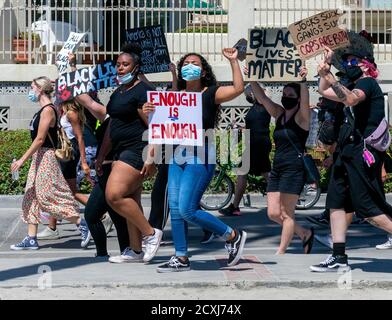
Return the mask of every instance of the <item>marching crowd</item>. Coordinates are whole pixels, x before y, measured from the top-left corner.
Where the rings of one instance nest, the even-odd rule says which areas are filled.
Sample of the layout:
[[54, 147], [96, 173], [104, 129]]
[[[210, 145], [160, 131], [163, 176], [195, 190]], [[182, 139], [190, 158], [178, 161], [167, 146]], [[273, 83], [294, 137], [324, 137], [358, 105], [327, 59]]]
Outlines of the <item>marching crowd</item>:
[[[81, 246], [86, 248], [92, 236], [96, 246], [96, 257], [106, 259], [112, 263], [148, 263], [156, 255], [162, 240], [163, 230], [170, 214], [172, 235], [175, 251], [169, 261], [157, 267], [159, 273], [191, 270], [188, 247], [188, 223], [197, 225], [210, 236], [218, 236], [223, 239], [228, 254], [227, 265], [234, 266], [240, 261], [247, 238], [247, 232], [226, 224], [214, 215], [201, 209], [199, 203], [215, 172], [216, 147], [213, 140], [205, 138], [202, 146], [189, 147], [178, 145], [174, 154], [166, 153], [163, 145], [164, 163], [153, 163], [158, 149], [142, 138], [148, 127], [149, 115], [155, 111], [155, 105], [147, 100], [147, 92], [156, 89], [141, 72], [141, 50], [136, 44], [125, 44], [116, 62], [118, 86], [106, 106], [102, 104], [96, 93], [82, 94], [62, 104], [52, 100], [53, 87], [50, 79], [44, 76], [33, 79], [28, 99], [41, 105], [30, 124], [32, 144], [22, 157], [11, 165], [11, 171], [17, 171], [28, 159], [32, 159], [24, 195], [22, 220], [28, 224], [27, 236], [19, 243], [11, 246], [11, 250], [35, 250], [39, 248], [38, 240], [58, 239], [60, 235], [56, 225], [58, 220], [67, 220], [77, 225], [81, 234]], [[324, 261], [309, 268], [316, 273], [349, 268], [346, 252], [346, 232], [355, 215], [392, 235], [392, 208], [386, 201], [383, 186], [390, 136], [380, 129], [385, 118], [383, 93], [377, 81], [378, 71], [372, 53], [353, 50], [341, 58], [344, 71], [335, 76], [330, 72], [334, 52], [325, 46], [324, 58], [318, 66], [320, 104], [324, 117], [317, 137], [330, 156], [328, 163], [330, 175], [324, 219], [330, 223], [331, 231], [327, 244], [333, 251]], [[267, 181], [268, 218], [282, 227], [280, 243], [275, 254], [285, 254], [295, 234], [301, 239], [305, 255], [311, 253], [314, 239], [321, 239], [312, 228], [302, 226], [295, 221], [295, 208], [309, 173], [309, 164], [305, 158], [311, 111], [306, 67], [299, 70], [303, 81], [290, 83], [283, 87], [281, 103], [274, 102], [258, 82], [252, 81], [245, 87], [243, 77], [249, 72], [247, 68], [241, 71], [236, 48], [225, 48], [222, 53], [231, 66], [232, 85], [220, 86], [208, 61], [198, 53], [189, 53], [182, 57], [177, 65], [170, 64], [173, 80], [169, 90], [202, 93], [202, 129], [207, 130], [217, 128], [221, 105], [243, 94], [252, 105], [245, 119], [246, 128], [250, 130], [250, 174], [266, 177]], [[220, 212], [225, 215], [240, 215], [239, 204], [247, 184], [247, 175], [238, 176], [234, 201]], [[141, 201], [144, 179], [155, 175], [149, 219], [145, 217]], [[60, 134], [65, 134], [72, 146], [72, 159], [60, 162], [56, 154], [57, 142]], [[120, 255], [109, 257], [106, 242], [112, 223], [116, 228]], [[79, 193], [77, 186], [81, 176], [86, 176], [93, 186], [90, 196]], [[271, 148], [270, 127], [271, 117], [276, 121], [272, 139], [276, 149], [271, 167], [270, 156]], [[47, 227], [38, 234], [38, 227], [44, 217], [43, 212], [50, 215]], [[75, 55], [70, 55], [71, 69], [76, 70]], [[84, 220], [80, 215], [79, 202], [85, 206]], [[93, 158], [97, 177], [91, 175]], [[392, 247], [392, 240], [388, 240], [384, 248]]]

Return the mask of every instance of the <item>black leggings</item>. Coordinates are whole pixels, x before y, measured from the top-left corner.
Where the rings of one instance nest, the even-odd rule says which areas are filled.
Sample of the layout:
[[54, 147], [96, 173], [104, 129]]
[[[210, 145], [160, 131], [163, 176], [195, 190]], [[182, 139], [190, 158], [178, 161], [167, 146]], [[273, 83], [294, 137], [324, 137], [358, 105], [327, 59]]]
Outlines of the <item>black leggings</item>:
[[163, 230], [167, 222], [169, 214], [169, 209], [167, 197], [168, 168], [168, 164], [160, 164], [158, 167], [158, 171], [151, 195], [151, 209], [149, 218], [149, 222], [152, 227], [161, 230]]
[[85, 208], [85, 219], [95, 243], [97, 252], [97, 256], [107, 256], [107, 238], [105, 229], [102, 223], [101, 219], [106, 212], [108, 212], [115, 226], [120, 250], [122, 253], [129, 245], [129, 238], [126, 219], [115, 212], [107, 203], [105, 197], [105, 193], [106, 183], [111, 170], [111, 164], [103, 165], [103, 176], [99, 178], [99, 182], [94, 187], [91, 193]]

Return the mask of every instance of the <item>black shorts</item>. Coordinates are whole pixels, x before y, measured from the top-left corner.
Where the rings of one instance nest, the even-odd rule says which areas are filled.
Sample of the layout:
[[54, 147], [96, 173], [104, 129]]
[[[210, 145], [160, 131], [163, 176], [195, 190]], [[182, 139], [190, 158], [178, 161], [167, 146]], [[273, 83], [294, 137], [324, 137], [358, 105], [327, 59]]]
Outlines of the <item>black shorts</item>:
[[144, 164], [143, 157], [142, 158], [143, 150], [139, 148], [137, 149], [126, 149], [115, 153], [114, 160], [119, 161], [121, 161], [129, 165], [135, 169], [137, 170], [141, 170], [143, 168]]
[[[331, 209], [343, 209], [347, 212], [355, 212], [358, 217], [367, 218], [377, 216], [386, 213], [380, 204], [384, 202], [379, 199], [385, 199], [381, 179], [381, 168], [383, 160], [383, 156], [379, 152], [372, 150], [376, 163], [370, 168], [365, 164], [360, 153], [363, 146], [359, 146], [359, 148], [353, 148], [350, 152], [353, 158], [349, 161], [340, 161], [333, 166], [331, 174], [326, 202], [326, 206]], [[372, 184], [374, 189], [369, 188], [368, 184]]]
[[302, 164], [302, 166], [298, 164], [279, 166], [274, 165], [270, 173], [269, 179], [268, 181], [267, 192], [278, 192], [290, 194], [300, 195], [302, 191], [305, 184], [305, 171]]
[[59, 161], [63, 175], [66, 180], [72, 179], [76, 179], [77, 175], [77, 166], [79, 162], [80, 158], [80, 152], [78, 144], [76, 139], [74, 137], [71, 141], [73, 148], [73, 154], [74, 158], [72, 160], [64, 162], [65, 161]]

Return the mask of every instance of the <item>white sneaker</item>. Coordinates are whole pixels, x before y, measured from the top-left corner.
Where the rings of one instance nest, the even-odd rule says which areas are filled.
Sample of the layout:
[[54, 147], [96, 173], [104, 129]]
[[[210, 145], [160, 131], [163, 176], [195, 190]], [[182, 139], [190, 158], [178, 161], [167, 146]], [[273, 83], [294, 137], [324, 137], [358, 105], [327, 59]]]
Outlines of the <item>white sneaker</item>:
[[129, 248], [126, 248], [121, 255], [117, 256], [113, 256], [109, 258], [109, 262], [114, 263], [126, 263], [139, 262], [143, 262], [144, 251], [139, 254], [135, 253], [134, 251]]
[[60, 237], [58, 229], [57, 229], [53, 231], [51, 228], [47, 227], [44, 230], [37, 234], [37, 239], [40, 240], [55, 240], [60, 239]]
[[143, 259], [144, 262], [148, 262], [151, 261], [157, 252], [159, 248], [163, 233], [161, 230], [157, 229], [154, 228], [155, 233], [151, 236], [144, 236], [143, 238], [143, 242], [145, 245], [145, 251]]
[[392, 238], [390, 237], [389, 237], [387, 242], [384, 243], [376, 246], [376, 249], [381, 250], [392, 249]]
[[106, 213], [102, 218], [101, 220], [104, 226], [106, 233], [107, 234], [112, 230], [113, 224], [113, 223], [108, 213]]
[[333, 249], [333, 242], [332, 238], [330, 234], [326, 235], [321, 235], [315, 234], [314, 237], [318, 242], [327, 247], [331, 249]]

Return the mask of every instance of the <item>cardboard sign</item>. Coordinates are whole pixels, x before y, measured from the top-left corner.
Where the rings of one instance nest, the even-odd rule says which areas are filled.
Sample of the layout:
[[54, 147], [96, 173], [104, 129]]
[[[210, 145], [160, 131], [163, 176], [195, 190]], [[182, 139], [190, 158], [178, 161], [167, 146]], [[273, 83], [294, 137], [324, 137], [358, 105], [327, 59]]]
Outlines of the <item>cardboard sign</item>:
[[300, 73], [300, 68], [303, 64], [300, 57], [293, 44], [289, 31], [285, 28], [273, 28], [271, 29], [250, 29], [249, 33], [247, 55], [248, 75], [244, 80], [270, 82], [282, 82], [301, 81]]
[[247, 47], [248, 41], [245, 39], [243, 38], [239, 40], [234, 46], [238, 51], [238, 60], [240, 61], [244, 61], [246, 58], [247, 51]]
[[58, 69], [60, 74], [66, 72], [69, 63], [68, 58], [68, 54], [71, 53], [75, 53], [85, 35], [87, 34], [83, 33], [79, 33], [71, 32], [66, 42], [63, 47], [57, 55], [56, 58], [56, 65]]
[[202, 93], [166, 91], [149, 91], [147, 94], [148, 101], [154, 103], [156, 107], [155, 112], [149, 116], [149, 143], [154, 144], [191, 145], [189, 146], [202, 146], [203, 142], [202, 117]]
[[349, 46], [350, 43], [347, 31], [339, 26], [339, 21], [343, 15], [338, 12], [338, 10], [329, 10], [302, 20], [290, 25], [289, 30], [292, 36], [295, 45], [300, 55], [304, 59], [308, 59], [317, 55], [323, 52], [324, 46], [327, 46], [333, 49]]
[[55, 92], [56, 102], [59, 103], [69, 100], [81, 94], [97, 91], [97, 90], [118, 85], [116, 79], [117, 74], [116, 67], [116, 63], [113, 61], [109, 61], [104, 63], [93, 66], [80, 69], [70, 73], [63, 73], [56, 81], [56, 88]]
[[139, 44], [142, 50], [141, 60], [142, 60], [141, 72], [145, 74], [165, 72], [169, 71], [170, 58], [164, 32], [162, 26], [158, 25], [159, 26], [150, 26], [126, 30], [125, 32], [126, 42], [135, 42]]

